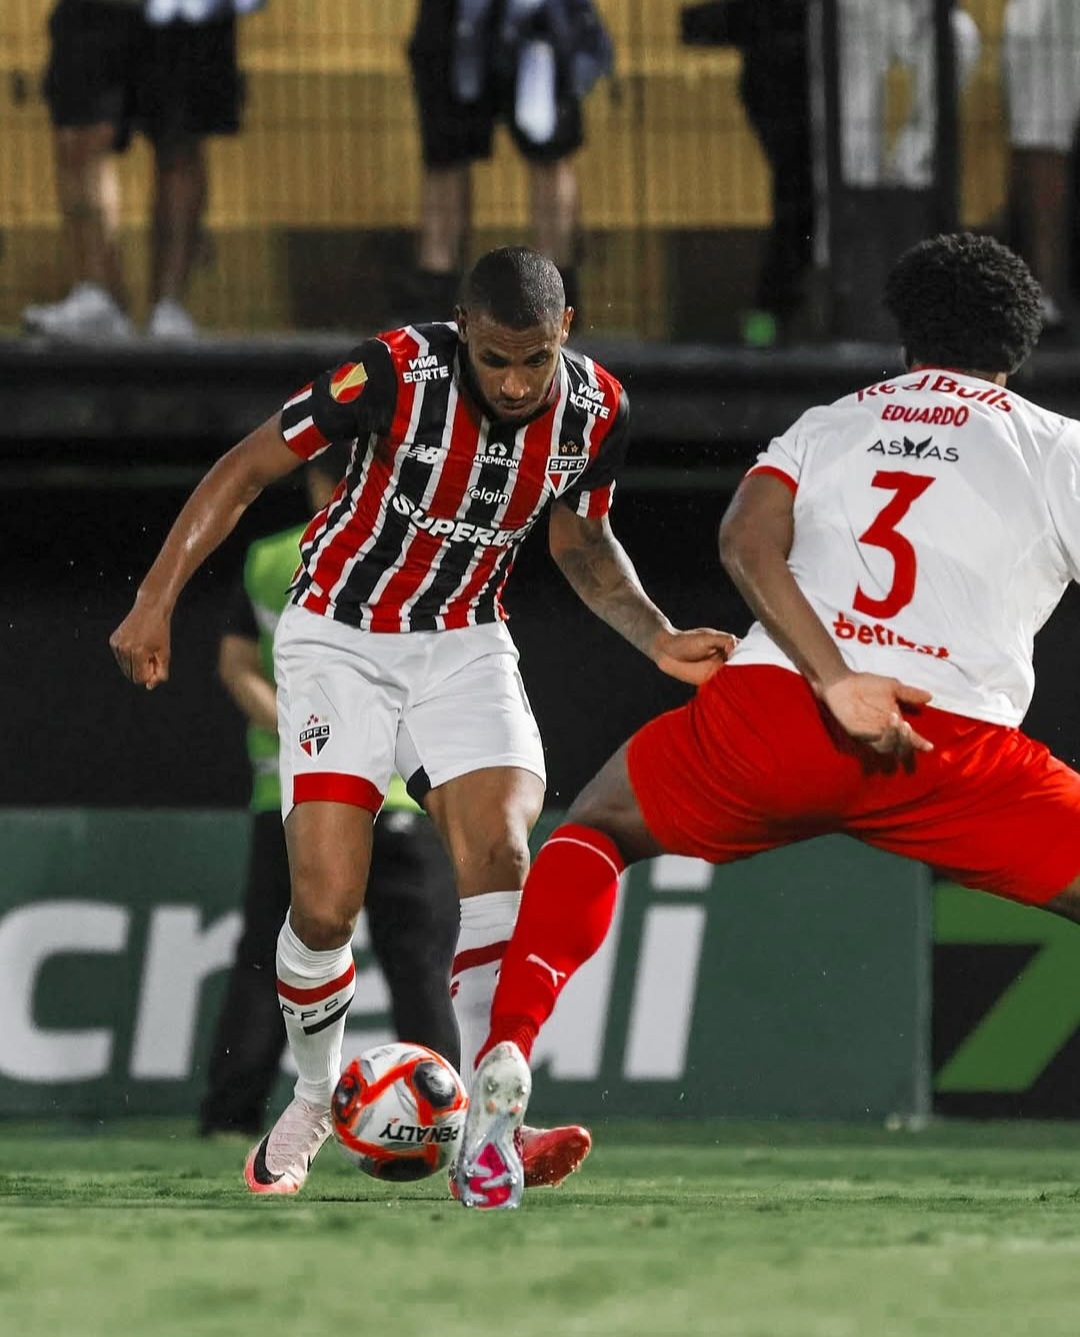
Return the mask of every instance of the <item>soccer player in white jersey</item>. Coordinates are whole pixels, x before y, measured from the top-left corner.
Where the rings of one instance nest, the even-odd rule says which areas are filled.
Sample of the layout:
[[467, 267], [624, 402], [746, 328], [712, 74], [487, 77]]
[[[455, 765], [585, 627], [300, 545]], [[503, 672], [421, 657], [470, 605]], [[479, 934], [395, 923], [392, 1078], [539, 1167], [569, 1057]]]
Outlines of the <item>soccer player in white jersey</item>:
[[1080, 571], [1080, 424], [1025, 401], [1005, 384], [1033, 348], [1041, 325], [1039, 286], [1022, 260], [990, 237], [960, 234], [925, 241], [901, 256], [887, 282], [884, 302], [899, 324], [907, 372], [805, 413], [764, 451], [740, 485], [720, 527], [720, 556], [757, 620], [724, 665], [685, 706], [649, 722], [615, 754], [583, 791], [535, 859], [494, 999], [490, 1034], [482, 1049], [458, 1165], [459, 1193], [466, 1206], [513, 1207], [524, 1181], [510, 1131], [528, 1106], [530, 1048], [568, 979], [600, 945], [611, 923], [619, 874], [631, 862], [669, 852], [723, 864], [783, 844], [837, 831], [929, 864], [954, 881], [1080, 920], [1080, 776], [1019, 730], [1033, 693], [1032, 638]]
[[[462, 920], [452, 979], [465, 1076], [487, 1030], [496, 975], [517, 911], [528, 862], [527, 836], [541, 810], [545, 789], [543, 748], [522, 686], [500, 596], [519, 544], [545, 509], [551, 555], [584, 603], [670, 675], [698, 684], [721, 663], [733, 639], [712, 629], [677, 630], [647, 596], [606, 518], [626, 445], [626, 397], [617, 379], [566, 345], [572, 316], [556, 265], [528, 247], [490, 251], [471, 270], [456, 322], [405, 327], [362, 342], [341, 365], [322, 374], [219, 460], [186, 502], [110, 644], [123, 673], [150, 690], [169, 676], [171, 612], [184, 585], [263, 488], [338, 441], [355, 442], [346, 476], [300, 541], [301, 566], [274, 638], [283, 812], [291, 875], [291, 904], [277, 946], [278, 994], [298, 1075], [295, 1098], [247, 1158], [245, 1180], [253, 1193], [295, 1193], [327, 1135], [354, 972], [350, 943], [368, 877], [374, 821], [394, 772], [404, 776], [437, 828], [455, 866]], [[556, 1183], [579, 1164], [591, 1143], [586, 1129], [521, 1130], [525, 1171], [535, 1183]]]

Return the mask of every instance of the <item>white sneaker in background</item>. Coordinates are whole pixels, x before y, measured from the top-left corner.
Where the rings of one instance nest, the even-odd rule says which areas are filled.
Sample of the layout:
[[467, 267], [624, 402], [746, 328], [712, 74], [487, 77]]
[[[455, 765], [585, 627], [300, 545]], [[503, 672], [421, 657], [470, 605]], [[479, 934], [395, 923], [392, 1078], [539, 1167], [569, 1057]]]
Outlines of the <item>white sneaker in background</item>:
[[79, 281], [65, 298], [55, 304], [31, 305], [22, 312], [22, 323], [27, 332], [71, 341], [124, 340], [134, 337], [135, 331], [132, 322], [110, 293], [95, 283]]
[[163, 298], [157, 302], [152, 310], [147, 324], [146, 333], [149, 338], [182, 342], [196, 341], [199, 336], [198, 327], [188, 311], [177, 300], [170, 298]]
[[329, 1108], [319, 1107], [300, 1097], [294, 1097], [268, 1134], [249, 1152], [244, 1169], [245, 1181], [251, 1193], [293, 1194], [302, 1187], [316, 1155], [332, 1131], [332, 1120]]

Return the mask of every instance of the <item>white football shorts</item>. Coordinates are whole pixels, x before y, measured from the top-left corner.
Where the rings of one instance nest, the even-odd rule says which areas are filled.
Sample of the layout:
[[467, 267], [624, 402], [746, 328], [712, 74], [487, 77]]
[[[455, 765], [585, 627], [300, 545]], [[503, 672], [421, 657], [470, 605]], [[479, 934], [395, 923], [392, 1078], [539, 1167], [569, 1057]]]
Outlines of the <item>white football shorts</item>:
[[496, 623], [438, 632], [372, 633], [289, 604], [277, 625], [274, 653], [278, 711], [283, 818], [300, 802], [314, 800], [340, 801], [378, 811], [394, 771], [410, 782], [422, 771], [431, 788], [473, 771], [493, 767], [522, 767], [546, 780], [542, 742], [518, 669], [518, 651], [504, 623]]

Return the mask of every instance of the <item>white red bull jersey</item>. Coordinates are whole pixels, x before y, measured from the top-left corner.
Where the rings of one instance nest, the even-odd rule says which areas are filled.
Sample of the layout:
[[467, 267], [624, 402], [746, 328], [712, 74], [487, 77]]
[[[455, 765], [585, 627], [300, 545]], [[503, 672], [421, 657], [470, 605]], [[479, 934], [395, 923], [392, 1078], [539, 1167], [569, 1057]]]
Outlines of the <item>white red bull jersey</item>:
[[627, 446], [628, 401], [621, 384], [593, 360], [564, 348], [547, 408], [524, 424], [489, 418], [473, 392], [454, 324], [408, 326], [365, 341], [339, 366], [322, 374], [286, 402], [280, 417], [286, 443], [305, 460], [315, 457], [331, 443], [356, 440], [349, 468], [328, 506], [313, 519], [301, 541], [301, 567], [291, 595], [295, 604], [366, 630], [392, 632], [444, 630], [506, 619], [500, 595], [520, 545], [549, 501], [558, 500], [586, 518], [607, 515]]
[[[807, 412], [761, 454], [750, 472], [767, 471], [779, 477], [794, 492], [794, 539], [788, 567], [853, 669], [892, 676], [932, 692], [935, 707], [978, 719], [1016, 727], [1026, 713], [1034, 690], [1033, 638], [1080, 570], [1080, 423], [1035, 406], [1010, 390], [952, 370], [918, 369]], [[756, 622], [730, 662], [793, 665]]]

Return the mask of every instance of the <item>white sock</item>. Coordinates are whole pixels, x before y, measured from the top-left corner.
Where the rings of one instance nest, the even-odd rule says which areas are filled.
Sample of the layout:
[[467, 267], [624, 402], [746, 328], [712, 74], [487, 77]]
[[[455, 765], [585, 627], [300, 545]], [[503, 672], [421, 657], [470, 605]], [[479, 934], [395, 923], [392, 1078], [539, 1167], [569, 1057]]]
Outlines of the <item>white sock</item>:
[[502, 958], [509, 941], [517, 916], [522, 894], [520, 890], [487, 893], [462, 899], [460, 909], [460, 931], [451, 974], [451, 995], [461, 1037], [461, 1075], [466, 1085], [471, 1085], [475, 1058], [489, 1031], [491, 1006]]
[[294, 933], [287, 916], [278, 937], [276, 961], [278, 995], [284, 1019], [288, 1043], [299, 1074], [294, 1090], [297, 1096], [328, 1109], [340, 1074], [342, 1045], [347, 1011], [354, 992], [355, 971], [350, 943], [327, 951], [310, 950]]

